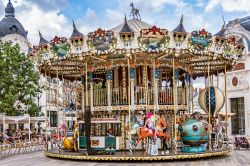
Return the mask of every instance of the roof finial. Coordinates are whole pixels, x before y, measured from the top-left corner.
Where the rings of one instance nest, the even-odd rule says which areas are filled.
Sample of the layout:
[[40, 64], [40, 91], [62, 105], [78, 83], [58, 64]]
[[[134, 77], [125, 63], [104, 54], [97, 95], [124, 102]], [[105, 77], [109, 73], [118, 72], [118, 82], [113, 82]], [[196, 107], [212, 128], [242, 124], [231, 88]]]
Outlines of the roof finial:
[[125, 15], [125, 20], [124, 18], [125, 24], [127, 22], [126, 13]]
[[15, 17], [15, 7], [14, 9], [12, 2], [11, 4], [11, 0], [9, 0], [9, 1], [5, 9], [5, 15], [6, 17], [9, 16]]
[[39, 29], [38, 31], [40, 39], [42, 36], [41, 32], [40, 31]]
[[180, 24], [183, 24], [183, 13], [180, 20]]
[[224, 30], [225, 26], [225, 20], [223, 14], [222, 15], [223, 23], [223, 27], [222, 27]]
[[73, 29], [76, 29], [76, 24], [75, 26], [74, 20], [72, 20], [73, 24]]

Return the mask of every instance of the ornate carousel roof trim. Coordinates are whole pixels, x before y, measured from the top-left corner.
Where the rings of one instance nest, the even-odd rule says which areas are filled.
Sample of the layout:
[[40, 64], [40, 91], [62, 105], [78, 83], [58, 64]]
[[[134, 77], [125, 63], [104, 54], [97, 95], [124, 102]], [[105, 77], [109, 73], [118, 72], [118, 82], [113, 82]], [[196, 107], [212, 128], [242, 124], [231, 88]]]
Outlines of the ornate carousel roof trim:
[[[99, 28], [95, 31], [88, 33], [85, 40], [83, 37], [71, 38], [55, 37], [51, 42], [39, 49], [36, 47], [33, 48], [34, 58], [36, 58], [39, 66], [43, 71], [47, 70], [48, 65], [55, 68], [60, 61], [59, 67], [60, 73], [66, 72], [63, 75], [69, 79], [74, 76], [80, 72], [75, 69], [70, 70], [70, 67], [79, 66], [87, 62], [95, 67], [94, 71], [105, 68], [104, 65], [107, 63], [111, 63], [116, 66], [126, 66], [127, 62], [126, 57], [130, 57], [136, 65], [152, 65], [152, 59], [159, 60], [159, 67], [166, 67], [166, 64], [171, 64], [174, 57], [175, 59], [177, 68], [185, 70], [188, 74], [192, 74], [194, 77], [199, 76], [205, 76], [209, 62], [211, 73], [224, 72], [225, 65], [229, 71], [235, 63], [241, 58], [244, 47], [243, 40], [237, 40], [233, 37], [227, 36], [222, 38], [215, 35], [222, 36], [222, 32], [224, 33], [225, 27], [223, 26], [219, 34], [213, 35], [204, 29], [187, 33], [183, 25], [183, 14], [178, 25], [173, 31], [173, 33], [169, 33], [167, 29], [162, 29], [156, 26], [152, 26], [138, 19], [127, 20], [125, 16], [124, 23], [110, 30], [104, 30]], [[132, 31], [136, 34], [131, 35], [127, 31]], [[77, 29], [73, 21], [73, 27], [75, 31]], [[122, 31], [129, 34], [121, 34]], [[56, 74], [53, 70], [51, 74]], [[125, 36], [125, 40], [121, 37]], [[127, 39], [129, 35], [131, 38]]]

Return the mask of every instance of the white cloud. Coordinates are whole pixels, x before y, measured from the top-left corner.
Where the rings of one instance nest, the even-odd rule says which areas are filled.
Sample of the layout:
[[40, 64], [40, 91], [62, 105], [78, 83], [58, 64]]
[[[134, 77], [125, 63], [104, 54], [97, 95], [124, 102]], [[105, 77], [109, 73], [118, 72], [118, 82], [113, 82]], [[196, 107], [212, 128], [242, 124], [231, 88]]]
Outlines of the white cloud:
[[[177, 7], [175, 10], [175, 15], [178, 16], [178, 24], [179, 22], [180, 17], [183, 13], [184, 17], [184, 26], [186, 30], [190, 32], [196, 30], [198, 30], [204, 28], [210, 31], [211, 30], [210, 28], [212, 27], [208, 21], [207, 19], [206, 21], [204, 14], [202, 13], [197, 14], [195, 11], [193, 6], [192, 5], [188, 5], [184, 7]], [[176, 24], [175, 26], [177, 26]]]
[[250, 13], [250, 5], [249, 0], [210, 0], [207, 5], [205, 9], [205, 11], [212, 11], [216, 6], [220, 5], [222, 7], [223, 11], [228, 12], [245, 12]]
[[76, 20], [76, 23], [79, 30], [86, 35], [90, 32], [95, 31], [97, 28], [110, 29], [122, 23], [123, 23], [124, 17], [124, 15], [119, 11], [108, 9], [105, 10], [105, 14], [101, 17], [99, 18], [94, 10], [90, 8], [88, 8], [85, 14], [80, 19]]
[[120, 12], [113, 10], [107, 9], [106, 12], [104, 19], [107, 24], [108, 22], [108, 27], [106, 28], [111, 28], [120, 24], [123, 23], [123, 22], [125, 15]]
[[89, 8], [87, 10], [80, 19], [76, 20], [75, 20], [77, 28], [78, 28], [80, 32], [86, 35], [90, 32], [96, 30], [96, 29], [100, 24], [100, 20], [97, 15], [95, 11], [93, 9]]
[[205, 4], [204, 0], [197, 0], [196, 2], [196, 6], [199, 7], [204, 7], [205, 5]]
[[68, 37], [69, 36], [72, 29], [65, 16], [61, 14], [58, 14], [58, 11], [54, 10], [46, 12], [44, 11], [36, 5], [34, 4], [24, 3], [24, 5], [29, 5], [30, 10], [25, 10], [18, 13], [17, 17], [23, 25], [24, 27], [28, 28], [28, 33], [29, 31], [28, 37], [32, 43], [36, 43], [39, 39], [37, 30], [40, 29], [43, 34], [48, 40], [52, 39], [55, 35], [64, 36]]

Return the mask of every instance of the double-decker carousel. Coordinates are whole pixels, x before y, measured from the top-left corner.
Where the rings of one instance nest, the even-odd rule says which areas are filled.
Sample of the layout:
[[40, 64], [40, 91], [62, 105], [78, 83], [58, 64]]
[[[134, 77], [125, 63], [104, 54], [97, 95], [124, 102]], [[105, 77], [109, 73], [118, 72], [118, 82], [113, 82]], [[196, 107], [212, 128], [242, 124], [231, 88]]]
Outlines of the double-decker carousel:
[[[73, 22], [73, 32], [70, 38], [61, 37], [57, 36], [49, 42], [40, 35], [39, 46], [34, 46], [29, 55], [37, 64], [40, 72], [47, 78], [46, 94], [51, 92], [50, 78], [56, 80], [54, 104], [58, 112], [63, 112], [58, 124], [58, 131], [64, 134], [61, 149], [46, 148], [45, 155], [49, 157], [78, 160], [119, 160], [123, 161], [134, 160], [148, 161], [199, 158], [223, 155], [229, 154], [231, 150], [225, 140], [213, 134], [216, 124], [215, 120], [227, 97], [226, 80], [224, 93], [212, 84], [213, 78], [232, 69], [242, 56], [244, 49], [242, 39], [238, 39], [234, 36], [226, 36], [224, 24], [218, 33], [213, 35], [204, 29], [187, 33], [184, 27], [182, 15], [179, 25], [172, 31], [152, 26], [138, 19], [133, 4], [131, 4], [133, 18], [129, 20], [125, 19], [123, 24], [109, 30], [98, 29], [85, 35], [80, 33]], [[193, 111], [193, 87], [192, 82], [198, 77], [206, 77], [207, 86], [199, 95], [199, 102], [206, 115], [202, 115]], [[71, 112], [74, 129], [71, 135], [64, 130], [60, 131], [67, 126], [66, 117], [67, 112]], [[51, 95], [46, 95], [46, 100], [51, 106]], [[227, 137], [227, 124], [225, 131], [221, 131], [224, 137]], [[226, 111], [226, 123], [228, 118], [227, 114], [227, 103], [225, 103]], [[46, 121], [50, 121], [49, 117], [46, 113]], [[74, 96], [68, 97], [72, 92]], [[48, 128], [51, 123], [46, 123]]]

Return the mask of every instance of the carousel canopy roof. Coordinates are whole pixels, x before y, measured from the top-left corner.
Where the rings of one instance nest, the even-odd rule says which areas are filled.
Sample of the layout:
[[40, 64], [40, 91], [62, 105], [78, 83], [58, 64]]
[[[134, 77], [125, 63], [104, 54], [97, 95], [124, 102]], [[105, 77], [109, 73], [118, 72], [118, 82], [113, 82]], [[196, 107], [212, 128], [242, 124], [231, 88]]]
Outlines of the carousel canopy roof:
[[[201, 76], [207, 76], [209, 67], [210, 74], [217, 74], [224, 71], [225, 67], [230, 70], [233, 66], [243, 55], [244, 46], [239, 38], [232, 36], [218, 38], [218, 36], [223, 36], [224, 31], [223, 27], [219, 33], [213, 35], [204, 29], [199, 30], [195, 30], [191, 33], [187, 33], [183, 25], [183, 15], [179, 24], [174, 31], [185, 32], [185, 35], [173, 34], [164, 28], [160, 28], [156, 26], [152, 26], [134, 17], [131, 19], [109, 30], [99, 28], [90, 32], [84, 37], [82, 41], [74, 42], [64, 37], [55, 36], [50, 42], [46, 48], [40, 49], [40, 46], [34, 47], [30, 57], [37, 61], [40, 69], [42, 73], [49, 73], [53, 77], [59, 76], [70, 80], [81, 79], [82, 72], [86, 63], [88, 64], [88, 70], [98, 74], [117, 66], [134, 66], [142, 65], [155, 66], [164, 72], [172, 73], [173, 65], [179, 70], [194, 78]], [[130, 41], [124, 41], [119, 34], [122, 31], [133, 31], [136, 36]], [[72, 36], [81, 34], [75, 27]], [[131, 42], [130, 44], [123, 42]]]
[[[153, 26], [149, 25], [149, 24], [137, 19], [131, 19], [127, 21], [128, 26], [130, 27], [132, 31], [136, 32], [140, 32], [143, 29], [151, 28]], [[125, 24], [125, 22], [111, 29], [111, 31], [116, 32], [120, 32], [123, 28]]]

